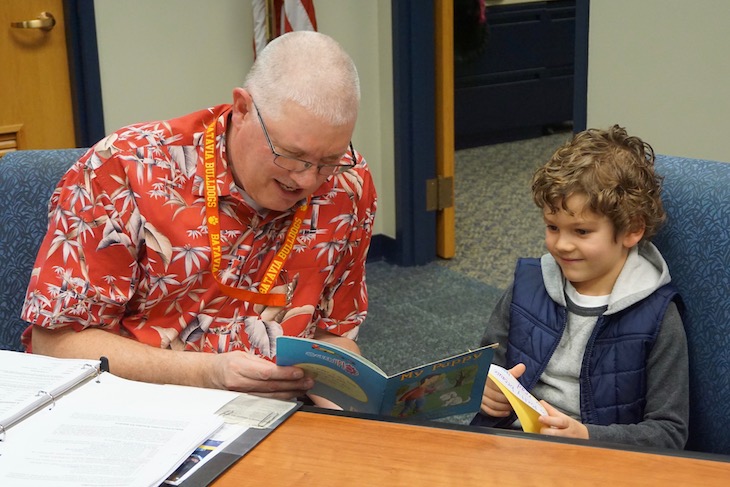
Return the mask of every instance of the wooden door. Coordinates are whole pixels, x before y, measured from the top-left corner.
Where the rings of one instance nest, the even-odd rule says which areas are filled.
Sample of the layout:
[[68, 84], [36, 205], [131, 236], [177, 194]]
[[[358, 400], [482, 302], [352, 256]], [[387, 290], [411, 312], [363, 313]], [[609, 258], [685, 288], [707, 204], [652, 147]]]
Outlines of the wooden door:
[[[0, 156], [8, 151], [22, 149], [42, 149], [75, 147], [74, 119], [63, 13], [63, 0], [3, 0], [0, 4], [0, 66], [2, 73], [0, 77]], [[56, 22], [50, 30], [35, 27], [40, 22], [25, 22], [26, 29], [10, 25], [39, 19], [42, 12], [49, 12]]]

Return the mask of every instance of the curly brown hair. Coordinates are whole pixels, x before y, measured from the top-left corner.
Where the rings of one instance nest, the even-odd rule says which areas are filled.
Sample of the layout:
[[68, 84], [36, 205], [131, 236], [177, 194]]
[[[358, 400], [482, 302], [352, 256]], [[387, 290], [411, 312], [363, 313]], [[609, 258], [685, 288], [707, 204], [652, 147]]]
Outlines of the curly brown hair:
[[586, 206], [595, 213], [606, 216], [612, 221], [616, 235], [625, 231], [635, 231], [644, 228], [643, 240], [650, 240], [656, 233], [666, 218], [661, 199], [661, 178], [654, 170], [654, 151], [649, 144], [634, 136], [629, 136], [625, 128], [615, 124], [607, 130], [589, 129], [579, 133], [557, 150], [546, 164], [537, 170], [532, 179], [533, 200], [538, 207], [556, 212], [560, 209], [567, 211], [566, 199], [575, 194], [585, 195], [587, 199]]

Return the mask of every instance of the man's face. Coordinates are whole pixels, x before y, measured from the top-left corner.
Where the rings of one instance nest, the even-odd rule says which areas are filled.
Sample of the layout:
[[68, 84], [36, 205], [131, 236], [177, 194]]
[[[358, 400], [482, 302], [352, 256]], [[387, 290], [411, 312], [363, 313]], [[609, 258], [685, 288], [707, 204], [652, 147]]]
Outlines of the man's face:
[[261, 119], [265, 124], [272, 144], [277, 153], [310, 162], [314, 165], [301, 172], [290, 171], [276, 165], [251, 97], [245, 89], [237, 88], [234, 92], [233, 114], [227, 140], [228, 158], [235, 182], [261, 207], [278, 211], [288, 210], [315, 191], [327, 180], [328, 176], [318, 174], [317, 164], [336, 164], [347, 150], [355, 122], [341, 126], [333, 126], [314, 117], [298, 105], [291, 103], [284, 106], [276, 119], [266, 116], [265, 107], [261, 107]]

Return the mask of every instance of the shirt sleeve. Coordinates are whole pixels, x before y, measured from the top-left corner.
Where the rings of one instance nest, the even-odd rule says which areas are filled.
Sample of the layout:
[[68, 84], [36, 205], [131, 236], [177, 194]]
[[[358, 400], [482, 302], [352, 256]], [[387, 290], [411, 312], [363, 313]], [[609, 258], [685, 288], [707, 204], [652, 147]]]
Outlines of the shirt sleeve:
[[485, 346], [494, 343], [498, 343], [499, 345], [495, 352], [492, 362], [505, 368], [506, 364], [506, 352], [510, 321], [510, 309], [512, 298], [512, 282], [499, 299], [488, 321], [486, 329], [481, 341], [481, 346]]
[[[508, 343], [508, 338], [510, 322], [510, 307], [511, 309], [513, 283], [510, 283], [506, 290], [499, 299], [488, 321], [486, 329], [481, 341], [481, 346], [497, 343], [499, 344], [495, 351], [492, 362], [506, 368], [506, 351]], [[503, 418], [492, 417], [480, 411], [475, 416], [471, 421], [471, 425], [501, 428], [509, 428], [517, 418], [514, 412], [507, 417]]]
[[103, 188], [103, 180], [114, 175], [97, 173], [85, 162], [94, 154], [91, 150], [65, 174], [52, 195], [49, 206], [49, 226], [36, 258], [21, 317], [34, 325], [50, 329], [70, 327], [77, 331], [92, 326], [118, 331], [126, 303], [134, 286], [135, 240], [122, 221], [124, 214], [131, 212], [131, 207], [121, 211]]

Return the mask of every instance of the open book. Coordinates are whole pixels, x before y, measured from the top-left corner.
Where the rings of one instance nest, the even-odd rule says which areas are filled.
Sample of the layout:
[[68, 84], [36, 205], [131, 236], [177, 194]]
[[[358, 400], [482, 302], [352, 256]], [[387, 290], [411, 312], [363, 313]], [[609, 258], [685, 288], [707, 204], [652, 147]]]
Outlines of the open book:
[[447, 358], [423, 365], [389, 376], [374, 364], [361, 356], [336, 346], [316, 340], [293, 337], [277, 337], [277, 365], [298, 365], [316, 381], [311, 393], [328, 399], [345, 410], [397, 417], [412, 417], [428, 419], [473, 412], [479, 409], [484, 385], [496, 344], [469, 351]]
[[538, 420], [539, 416], [548, 414], [546, 410], [532, 394], [515, 378], [504, 368], [495, 364], [491, 364], [488, 375], [506, 397], [517, 415], [523, 430], [527, 432], [538, 433], [542, 425]]
[[[230, 391], [145, 383], [127, 380], [99, 370], [100, 361], [64, 359], [0, 350], [0, 485], [25, 486], [49, 485], [60, 486], [156, 486], [163, 482], [197, 449], [208, 440], [226, 430], [225, 440], [234, 446], [235, 460], [252, 447], [266, 434], [258, 432], [242, 443], [238, 440], [246, 436], [249, 427], [245, 419], [272, 428], [278, 423], [273, 416], [286, 417], [298, 404], [260, 398], [265, 404], [242, 412], [236, 402], [253, 396]], [[229, 458], [207, 478], [208, 482], [234, 461]]]

